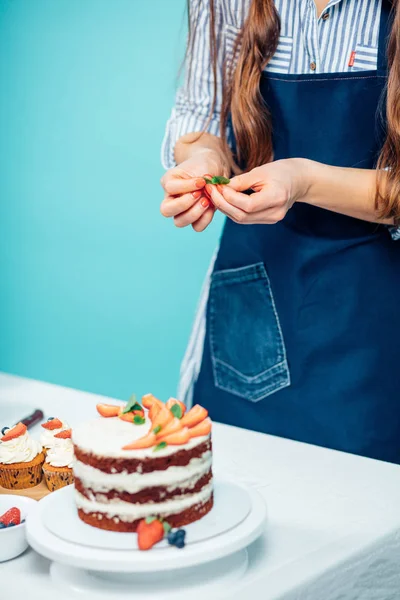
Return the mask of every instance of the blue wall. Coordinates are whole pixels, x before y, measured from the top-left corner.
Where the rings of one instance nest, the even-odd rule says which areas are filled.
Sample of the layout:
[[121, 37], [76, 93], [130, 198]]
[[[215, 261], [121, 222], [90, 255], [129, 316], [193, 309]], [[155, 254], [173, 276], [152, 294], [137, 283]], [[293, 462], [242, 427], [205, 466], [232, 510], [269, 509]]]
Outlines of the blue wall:
[[184, 45], [184, 0], [0, 0], [0, 370], [123, 398], [135, 391], [140, 394], [150, 390], [164, 398], [175, 393], [180, 360], [185, 346], [201, 282], [220, 230], [221, 220], [202, 235], [176, 229], [158, 213], [161, 199], [159, 147], [173, 100], [176, 74]]

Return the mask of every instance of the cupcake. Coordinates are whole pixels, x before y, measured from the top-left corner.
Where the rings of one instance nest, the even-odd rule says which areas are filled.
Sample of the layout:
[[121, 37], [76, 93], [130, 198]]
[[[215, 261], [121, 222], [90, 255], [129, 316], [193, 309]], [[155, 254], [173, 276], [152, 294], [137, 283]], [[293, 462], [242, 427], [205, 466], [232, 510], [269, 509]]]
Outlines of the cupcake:
[[71, 438], [71, 429], [60, 432], [54, 436], [53, 445], [47, 450], [45, 462], [43, 465], [44, 478], [46, 482], [47, 486], [50, 491], [54, 491], [68, 485], [72, 484], [74, 480], [72, 468], [74, 459], [73, 444]]
[[57, 418], [51, 417], [45, 422], [41, 425], [42, 429], [42, 432], [40, 437], [40, 441], [44, 449], [45, 453], [54, 443], [54, 437], [59, 433], [64, 430], [68, 430], [70, 426], [66, 423]]
[[30, 436], [24, 423], [18, 423], [14, 428], [4, 428], [0, 440], [0, 485], [5, 488], [18, 490], [22, 489], [31, 488], [39, 484], [42, 479], [42, 467], [44, 460], [44, 456], [41, 444]]

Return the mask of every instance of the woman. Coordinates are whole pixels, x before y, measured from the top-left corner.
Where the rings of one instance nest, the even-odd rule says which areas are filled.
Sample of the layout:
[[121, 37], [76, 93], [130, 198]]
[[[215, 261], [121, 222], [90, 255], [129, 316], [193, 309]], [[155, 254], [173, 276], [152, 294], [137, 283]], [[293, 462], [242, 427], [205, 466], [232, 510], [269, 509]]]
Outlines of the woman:
[[[211, 269], [182, 371], [182, 390], [188, 400], [207, 406], [212, 418], [226, 423], [389, 461], [400, 463], [400, 242], [396, 242], [400, 205], [400, 1], [380, 0], [221, 0], [190, 2], [190, 32], [188, 52], [188, 73], [167, 128], [163, 151], [167, 172], [161, 180], [166, 194], [160, 210], [179, 227], [191, 225], [197, 231], [205, 230], [217, 208], [227, 216], [217, 256]], [[204, 175], [228, 175], [243, 171], [224, 186], [205, 185]]]

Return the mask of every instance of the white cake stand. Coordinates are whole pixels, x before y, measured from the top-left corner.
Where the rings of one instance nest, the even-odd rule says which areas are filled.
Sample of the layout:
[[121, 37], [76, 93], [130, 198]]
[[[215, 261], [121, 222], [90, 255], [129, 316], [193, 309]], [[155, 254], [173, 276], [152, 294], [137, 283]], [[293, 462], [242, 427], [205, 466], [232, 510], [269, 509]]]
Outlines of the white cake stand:
[[[77, 516], [72, 499], [72, 487], [55, 492], [40, 501], [27, 520], [28, 541], [35, 550], [52, 561], [51, 572], [54, 585], [59, 586], [72, 598], [84, 594], [87, 599], [111, 598], [120, 600], [134, 597], [138, 600], [204, 600], [206, 594], [208, 599], [229, 597], [229, 590], [243, 578], [248, 564], [247, 547], [264, 532], [266, 521], [266, 508], [264, 500], [255, 489], [215, 479], [214, 509], [199, 522], [186, 527], [188, 544], [181, 550], [162, 544], [147, 552], [140, 552], [137, 547], [135, 534], [120, 534], [100, 531], [82, 523]], [[61, 527], [54, 526], [54, 513], [59, 511]], [[118, 535], [122, 541], [118, 550]], [[129, 550], [129, 540], [135, 540]], [[68, 495], [71, 501], [66, 505]]]

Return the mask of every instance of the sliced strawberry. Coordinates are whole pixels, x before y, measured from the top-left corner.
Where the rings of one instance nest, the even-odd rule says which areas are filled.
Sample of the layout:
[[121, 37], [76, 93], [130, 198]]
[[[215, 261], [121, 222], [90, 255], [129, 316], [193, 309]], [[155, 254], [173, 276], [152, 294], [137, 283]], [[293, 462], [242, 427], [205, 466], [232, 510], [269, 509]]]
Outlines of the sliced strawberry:
[[179, 431], [182, 430], [182, 425], [180, 419], [176, 418], [173, 419], [173, 420], [168, 423], [165, 427], [161, 427], [160, 431], [156, 434], [157, 436], [157, 441], [161, 438]]
[[212, 427], [212, 423], [210, 419], [208, 418], [201, 422], [197, 425], [189, 429], [190, 438], [200, 437], [209, 435], [211, 432]]
[[144, 449], [149, 448], [155, 445], [156, 443], [156, 435], [152, 432], [150, 432], [150, 433], [143, 437], [127, 445], [122, 448], [123, 450], [127, 450]]
[[97, 404], [96, 407], [97, 410], [100, 415], [106, 418], [119, 416], [118, 415], [121, 407], [116, 405], [108, 404]]
[[208, 417], [208, 411], [204, 408], [197, 404], [187, 413], [183, 416], [181, 420], [182, 426], [191, 428], [195, 426], [200, 423]]
[[147, 550], [151, 549], [154, 545], [160, 542], [164, 537], [164, 527], [162, 522], [156, 519], [148, 523], [142, 520], [137, 529], [138, 533], [138, 545], [140, 550]]
[[165, 442], [169, 445], [183, 445], [189, 442], [191, 438], [190, 435], [189, 430], [186, 426], [182, 429], [172, 434], [157, 438], [157, 443]]
[[48, 430], [53, 430], [62, 428], [62, 423], [58, 418], [54, 418], [42, 424], [42, 427]]
[[155, 397], [153, 394], [147, 394], [142, 397], [142, 403], [145, 408], [149, 409], [155, 404], [159, 405], [161, 407], [163, 406], [163, 402]]
[[152, 422], [152, 429], [153, 429], [159, 426], [164, 427], [173, 420], [173, 416], [171, 412], [167, 409], [165, 405], [163, 405], [163, 406], [158, 413], [155, 418]]
[[17, 438], [25, 434], [27, 430], [27, 427], [21, 422], [12, 428], [7, 430], [4, 436], [1, 437], [1, 441], [4, 442]]
[[70, 439], [72, 434], [72, 429], [66, 429], [68, 430], [64, 430], [54, 435], [56, 436], [53, 437], [60, 439]]
[[160, 411], [162, 407], [155, 403], [155, 404], [152, 405], [149, 410], [149, 417], [152, 422], [153, 422]]
[[186, 405], [182, 402], [174, 398], [171, 398], [167, 401], [166, 406], [169, 410], [170, 409], [175, 405], [176, 405], [180, 406], [182, 413], [182, 415], [184, 415], [186, 411]]
[[19, 508], [15, 507], [14, 507], [10, 509], [0, 517], [0, 522], [4, 524], [7, 528], [10, 524], [16, 525], [19, 525], [21, 522], [21, 513]]

